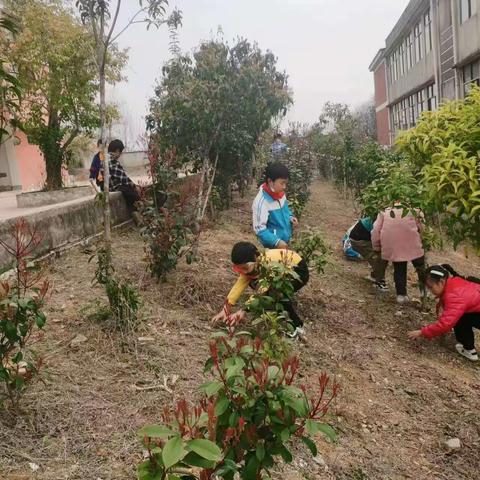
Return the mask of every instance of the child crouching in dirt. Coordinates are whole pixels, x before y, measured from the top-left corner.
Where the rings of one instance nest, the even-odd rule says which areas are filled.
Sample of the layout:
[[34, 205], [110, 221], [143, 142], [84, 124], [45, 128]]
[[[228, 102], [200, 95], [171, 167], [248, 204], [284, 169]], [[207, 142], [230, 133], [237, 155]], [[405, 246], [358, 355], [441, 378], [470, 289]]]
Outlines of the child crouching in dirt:
[[425, 284], [432, 294], [439, 299], [437, 305], [437, 312], [443, 311], [436, 322], [424, 327], [420, 330], [408, 332], [408, 337], [412, 340], [422, 337], [429, 339], [448, 333], [453, 328], [457, 341], [456, 350], [462, 355], [472, 361], [478, 361], [478, 354], [475, 347], [475, 340], [473, 328], [480, 329], [480, 280], [473, 277], [464, 278], [459, 275], [449, 265], [431, 266], [426, 270], [425, 279]]
[[[239, 242], [234, 245], [231, 254], [233, 269], [240, 275], [237, 281], [231, 289], [227, 297], [224, 307], [211, 321], [215, 324], [224, 321], [231, 315], [231, 309], [237, 302], [249, 284], [253, 288], [255, 288], [254, 282], [259, 279], [258, 267], [261, 256], [259, 251], [255, 245], [249, 242]], [[288, 266], [292, 267], [294, 272], [298, 275], [298, 279], [293, 280], [292, 283], [295, 292], [299, 290], [305, 286], [309, 279], [309, 272], [307, 263], [296, 252], [285, 249], [267, 249], [264, 254], [267, 260], [275, 262], [283, 262]], [[282, 303], [288, 314], [294, 330], [289, 336], [295, 338], [304, 333], [303, 322], [295, 310], [291, 301]], [[243, 311], [239, 311], [234, 315], [239, 316], [243, 316]]]
[[370, 217], [366, 217], [361, 219], [356, 223], [352, 227], [347, 234], [351, 249], [361, 255], [369, 264], [371, 268], [371, 274], [366, 278], [374, 284], [379, 291], [387, 291], [388, 289], [385, 279], [385, 273], [388, 261], [382, 259], [380, 251], [373, 250], [371, 233], [374, 225]]

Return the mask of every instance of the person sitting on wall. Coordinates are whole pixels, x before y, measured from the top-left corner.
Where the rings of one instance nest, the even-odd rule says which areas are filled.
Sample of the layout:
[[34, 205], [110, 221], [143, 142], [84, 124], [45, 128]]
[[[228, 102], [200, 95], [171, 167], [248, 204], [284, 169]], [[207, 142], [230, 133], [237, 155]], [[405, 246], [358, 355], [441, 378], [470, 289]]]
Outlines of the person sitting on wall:
[[92, 186], [97, 193], [104, 190], [104, 174], [103, 169], [104, 155], [102, 149], [102, 141], [100, 138], [97, 142], [97, 147], [98, 151], [93, 158], [91, 163], [89, 179]]
[[118, 139], [114, 139], [108, 146], [108, 152], [110, 157], [109, 162], [109, 188], [111, 192], [118, 191], [122, 192], [129, 210], [135, 222], [139, 223], [140, 218], [135, 204], [140, 200], [140, 194], [137, 186], [130, 178], [119, 161], [121, 155], [124, 149], [124, 145], [122, 141]]

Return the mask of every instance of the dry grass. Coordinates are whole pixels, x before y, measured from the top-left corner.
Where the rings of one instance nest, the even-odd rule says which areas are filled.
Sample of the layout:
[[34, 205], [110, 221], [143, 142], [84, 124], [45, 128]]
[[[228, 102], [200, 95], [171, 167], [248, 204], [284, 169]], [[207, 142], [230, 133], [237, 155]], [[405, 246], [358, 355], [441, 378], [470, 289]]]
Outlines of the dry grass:
[[[50, 265], [50, 274], [56, 288], [48, 306], [48, 319], [44, 339], [35, 346], [48, 365], [44, 383], [36, 382], [25, 395], [22, 415], [16, 418], [4, 411], [0, 416], [0, 478], [23, 480], [134, 480], [135, 467], [142, 453], [135, 431], [158, 419], [159, 408], [181, 396], [196, 397], [198, 385], [204, 381], [202, 369], [211, 330], [208, 318], [219, 308], [234, 277], [229, 268], [229, 252], [233, 241], [251, 238], [249, 199], [238, 201], [216, 226], [202, 235], [199, 263], [189, 266], [182, 262], [166, 283], [156, 283], [146, 272], [142, 242], [136, 232], [130, 229], [116, 235], [114, 247], [117, 272], [135, 282], [142, 294], [144, 322], [137, 336], [146, 338], [133, 349], [124, 346], [123, 340], [89, 317], [96, 303], [106, 301], [100, 288], [90, 286], [95, 266], [88, 263], [89, 255], [76, 248]], [[313, 279], [299, 296], [299, 308], [308, 323], [308, 342], [296, 345], [301, 359], [305, 383], [314, 383], [322, 369], [338, 377], [343, 389], [334, 407], [333, 422], [341, 436], [337, 445], [330, 445], [319, 438], [317, 443], [328, 468], [312, 460], [301, 445], [293, 446], [297, 456], [293, 465], [279, 467], [274, 480], [327, 479], [415, 479], [472, 480], [478, 477], [480, 436], [478, 394], [480, 383], [478, 369], [455, 356], [451, 336], [441, 341], [412, 344], [405, 339], [406, 331], [432, 318], [411, 307], [398, 309], [390, 296], [379, 298], [361, 278], [367, 270], [364, 265], [344, 262], [339, 247], [339, 240], [355, 216], [331, 186], [317, 183], [303, 222], [322, 229], [334, 251], [326, 277]], [[478, 274], [478, 264], [455, 253], [434, 253], [433, 258], [451, 261], [461, 271]], [[456, 453], [447, 453], [442, 444], [448, 436], [460, 437], [463, 447]], [[89, 339], [74, 349], [69, 343], [80, 332]], [[161, 388], [165, 376], [173, 394]], [[171, 385], [171, 376], [179, 375], [175, 385]], [[28, 463], [40, 466], [34, 473]]]

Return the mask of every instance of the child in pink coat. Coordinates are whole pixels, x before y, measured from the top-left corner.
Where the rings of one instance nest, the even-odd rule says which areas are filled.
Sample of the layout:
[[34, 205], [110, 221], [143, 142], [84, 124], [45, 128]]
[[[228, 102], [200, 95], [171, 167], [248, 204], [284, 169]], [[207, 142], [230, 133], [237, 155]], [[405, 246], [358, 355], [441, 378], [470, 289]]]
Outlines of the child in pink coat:
[[407, 263], [411, 261], [417, 272], [419, 279], [420, 290], [424, 295], [424, 286], [423, 279], [425, 271], [425, 256], [420, 233], [422, 227], [419, 219], [414, 217], [411, 212], [403, 217], [403, 210], [399, 205], [392, 208], [388, 208], [383, 212], [379, 213], [375, 222], [371, 236], [373, 249], [381, 252], [382, 259], [393, 263], [394, 271], [394, 279], [398, 303], [406, 303], [409, 299], [407, 295]]

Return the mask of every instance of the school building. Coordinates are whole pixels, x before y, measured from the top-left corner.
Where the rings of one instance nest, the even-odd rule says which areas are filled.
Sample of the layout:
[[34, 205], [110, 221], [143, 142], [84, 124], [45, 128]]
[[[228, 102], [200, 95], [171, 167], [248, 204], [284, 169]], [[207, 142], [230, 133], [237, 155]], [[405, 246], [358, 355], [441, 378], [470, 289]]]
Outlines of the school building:
[[29, 144], [25, 134], [23, 132], [17, 131], [14, 136], [0, 143], [0, 191], [13, 190], [36, 190], [41, 189], [45, 181], [46, 174], [44, 158], [37, 146]]
[[385, 46], [378, 51], [369, 68], [374, 75], [375, 97], [378, 142], [386, 146], [391, 146], [400, 130], [408, 129], [414, 126], [421, 112], [425, 110], [435, 110], [442, 101], [463, 98], [468, 92], [472, 84], [480, 84], [480, 0], [411, 0], [391, 32], [386, 39]]

